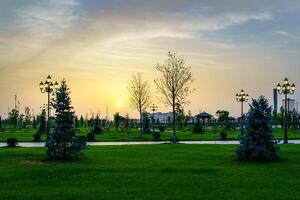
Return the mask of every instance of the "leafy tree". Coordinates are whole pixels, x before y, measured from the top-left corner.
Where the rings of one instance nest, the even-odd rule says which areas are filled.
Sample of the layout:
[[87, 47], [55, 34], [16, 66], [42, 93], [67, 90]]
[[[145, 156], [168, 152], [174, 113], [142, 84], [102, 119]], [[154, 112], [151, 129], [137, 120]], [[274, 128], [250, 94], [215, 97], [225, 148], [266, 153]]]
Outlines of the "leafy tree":
[[150, 85], [148, 81], [143, 81], [142, 75], [141, 73], [137, 73], [132, 76], [132, 80], [130, 82], [128, 86], [128, 91], [130, 95], [129, 102], [130, 100], [131, 107], [137, 109], [139, 113], [140, 117], [140, 130], [141, 138], [143, 135], [143, 111], [144, 113], [149, 106], [150, 106], [152, 97], [151, 94], [150, 89]]
[[97, 115], [94, 121], [93, 126], [92, 132], [97, 135], [98, 134], [102, 134], [103, 133], [103, 129], [101, 127], [101, 121], [99, 117], [99, 115]]
[[25, 119], [24, 123], [25, 127], [31, 124], [31, 120], [32, 116], [31, 115], [30, 108], [29, 107], [25, 107], [25, 117], [24, 121]]
[[273, 134], [272, 125], [272, 115], [271, 117], [272, 108], [269, 106], [268, 101], [265, 97], [261, 96], [256, 101], [254, 98], [252, 104], [250, 105], [250, 109], [246, 117], [245, 123], [246, 127], [245, 128], [246, 130], [244, 135], [240, 139], [240, 145], [236, 151], [237, 155], [240, 160], [274, 160], [278, 159], [279, 148]]
[[183, 105], [188, 103], [187, 97], [191, 92], [190, 86], [193, 80], [192, 79], [191, 67], [186, 65], [184, 58], [177, 57], [177, 54], [175, 53], [168, 52], [168, 58], [163, 65], [157, 64], [156, 69], [161, 73], [161, 77], [155, 80], [158, 92], [161, 94], [161, 100], [167, 105], [172, 107], [173, 117], [172, 126], [173, 124], [173, 142], [176, 143], [176, 108], [179, 104], [182, 108]]
[[71, 104], [70, 92], [65, 80], [63, 80], [60, 87], [56, 93], [56, 99], [52, 103], [54, 109], [56, 114], [56, 131], [51, 133], [46, 145], [46, 154], [49, 159], [60, 160], [66, 160], [70, 159], [79, 158], [79, 156], [83, 155], [82, 150], [86, 149], [86, 141], [76, 138], [74, 124], [74, 113], [73, 108]]
[[229, 112], [224, 110], [218, 110], [216, 113], [216, 114], [218, 118], [218, 123], [224, 127], [225, 128], [229, 128], [230, 124], [229, 123]]
[[118, 112], [114, 114], [114, 122], [116, 130], [118, 131], [118, 130], [120, 126], [121, 117], [119, 113], [120, 112]]
[[15, 126], [13, 127], [17, 127], [18, 123], [19, 115], [19, 111], [15, 109], [13, 109], [9, 112], [8, 116], [8, 120], [9, 124]]
[[44, 109], [42, 109], [42, 111], [39, 117], [39, 125], [38, 132], [39, 134], [43, 134], [46, 133], [46, 110]]
[[197, 117], [196, 122], [193, 128], [193, 133], [200, 134], [204, 133], [204, 129], [201, 123], [199, 117], [198, 119]]
[[36, 128], [36, 118], [37, 117], [33, 116], [32, 121], [32, 126], [35, 130]]
[[143, 131], [145, 133], [151, 133], [150, 124], [150, 119], [148, 115], [148, 113], [143, 113], [143, 124], [144, 122]]

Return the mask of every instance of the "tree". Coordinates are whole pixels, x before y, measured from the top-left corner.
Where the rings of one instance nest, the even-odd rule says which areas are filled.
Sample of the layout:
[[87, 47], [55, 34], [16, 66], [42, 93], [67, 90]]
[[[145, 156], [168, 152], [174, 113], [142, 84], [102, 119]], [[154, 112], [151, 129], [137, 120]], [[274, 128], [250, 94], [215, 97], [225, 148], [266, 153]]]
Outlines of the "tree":
[[37, 117], [33, 116], [32, 121], [32, 126], [35, 130], [36, 128], [36, 118]]
[[16, 128], [18, 124], [19, 112], [18, 110], [14, 109], [12, 109], [8, 114], [8, 120], [9, 124], [14, 126]]
[[216, 114], [218, 118], [218, 123], [222, 125], [223, 126], [225, 127], [223, 128], [228, 128], [229, 124], [229, 112], [224, 110], [218, 110], [216, 113]]
[[254, 98], [252, 104], [250, 105], [250, 109], [246, 117], [245, 123], [246, 127], [245, 128], [246, 130], [244, 135], [240, 139], [240, 145], [236, 151], [237, 155], [240, 160], [274, 160], [278, 159], [279, 148], [273, 134], [272, 125], [272, 114], [271, 116], [272, 109], [270, 105], [269, 107], [268, 101], [265, 97], [261, 96], [256, 101]]
[[76, 115], [74, 120], [75, 122], [75, 128], [78, 128], [80, 124], [79, 125], [79, 120], [77, 116]]
[[144, 113], [149, 106], [150, 106], [152, 97], [151, 94], [150, 89], [150, 85], [148, 81], [143, 81], [142, 75], [141, 73], [137, 73], [132, 75], [132, 79], [129, 83], [128, 88], [127, 88], [130, 95], [129, 98], [130, 103], [132, 108], [134, 108], [138, 110], [140, 117], [140, 130], [141, 138], [143, 135], [143, 111]]
[[80, 126], [83, 127], [84, 125], [84, 120], [82, 115], [81, 114], [80, 121]]
[[119, 113], [120, 112], [118, 112], [114, 114], [114, 122], [116, 130], [117, 132], [118, 130], [120, 125], [121, 117]]
[[26, 126], [31, 124], [31, 120], [32, 116], [31, 115], [30, 108], [29, 107], [25, 107], [25, 121], [24, 122], [25, 128]]
[[38, 132], [39, 134], [43, 134], [46, 133], [46, 110], [44, 109], [42, 109], [42, 111], [39, 117], [39, 125]]
[[177, 57], [176, 53], [168, 52], [168, 58], [163, 65], [157, 64], [156, 68], [161, 74], [161, 78], [155, 79], [155, 83], [158, 91], [161, 95], [161, 100], [168, 106], [172, 106], [173, 118], [172, 124], [173, 126], [173, 142], [176, 143], [176, 106], [179, 105], [182, 107], [183, 105], [188, 103], [187, 98], [191, 91], [190, 86], [193, 81], [192, 78], [191, 67], [186, 65], [185, 60], [182, 58]]
[[150, 126], [150, 120], [149, 116], [147, 112], [143, 113], [143, 122], [144, 126], [143, 127], [143, 132], [148, 134], [151, 133]]
[[55, 108], [56, 120], [56, 124], [55, 131], [51, 133], [46, 145], [46, 154], [49, 159], [60, 160], [65, 160], [77, 158], [82, 155], [82, 150], [86, 148], [86, 141], [79, 139], [77, 139], [75, 134], [74, 119], [74, 113], [73, 108], [71, 105], [70, 91], [67, 85], [65, 80], [63, 80], [60, 87], [56, 93], [56, 97], [52, 103], [54, 110]]
[[95, 134], [102, 134], [103, 131], [101, 127], [101, 121], [99, 117], [99, 115], [97, 115], [94, 121], [93, 126], [92, 132]]

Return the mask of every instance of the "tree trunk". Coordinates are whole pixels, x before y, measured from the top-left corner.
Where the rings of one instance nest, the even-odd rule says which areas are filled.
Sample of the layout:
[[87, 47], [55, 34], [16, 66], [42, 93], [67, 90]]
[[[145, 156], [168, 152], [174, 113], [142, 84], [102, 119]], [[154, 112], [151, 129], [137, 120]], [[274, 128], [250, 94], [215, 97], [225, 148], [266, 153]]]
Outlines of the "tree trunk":
[[175, 145], [176, 141], [176, 118], [175, 103], [175, 99], [173, 99], [173, 137], [172, 135], [173, 139], [173, 142]]
[[143, 137], [143, 115], [141, 111], [140, 112], [140, 136]]

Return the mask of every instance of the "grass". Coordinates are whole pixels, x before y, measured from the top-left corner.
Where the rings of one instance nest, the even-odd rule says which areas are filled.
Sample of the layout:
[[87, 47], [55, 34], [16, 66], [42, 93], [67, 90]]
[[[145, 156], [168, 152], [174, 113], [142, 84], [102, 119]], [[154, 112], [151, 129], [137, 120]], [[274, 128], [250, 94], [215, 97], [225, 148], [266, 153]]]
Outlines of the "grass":
[[78, 162], [50, 162], [44, 160], [44, 150], [40, 148], [0, 148], [0, 155], [0, 196], [0, 200], [11, 199], [73, 199], [168, 199], [250, 199], [297, 199], [300, 194], [300, 146], [294, 145], [281, 145], [281, 160], [273, 163], [245, 162], [236, 161], [234, 151], [237, 146], [231, 145], [138, 145], [134, 146], [118, 146], [90, 147], [86, 152], [86, 158]]
[[[145, 134], [141, 138], [137, 129], [130, 129], [128, 133], [120, 131], [115, 131], [112, 127], [109, 131], [105, 131], [104, 134], [96, 136], [96, 141], [128, 141], [126, 140], [135, 141], [146, 141], [153, 140], [152, 134]], [[205, 134], [193, 134], [189, 129], [178, 131], [177, 134], [178, 138], [183, 141], [189, 140], [193, 141], [214, 140], [220, 140], [219, 134], [222, 129], [218, 128], [215, 133], [215, 129], [206, 129]], [[0, 142], [5, 142], [7, 138], [12, 137], [17, 138], [19, 142], [29, 142], [33, 141], [33, 134], [38, 130], [31, 128], [26, 129], [8, 129], [4, 132], [0, 132]], [[227, 131], [228, 136], [228, 140], [237, 140], [239, 136], [240, 130], [236, 129], [237, 130], [233, 130]], [[300, 139], [300, 132], [294, 129], [290, 129], [288, 135], [290, 139]], [[277, 139], [283, 139], [283, 129], [278, 128], [274, 128], [274, 134]], [[161, 138], [162, 140], [166, 141], [170, 140], [172, 133], [170, 131], [162, 133]], [[90, 129], [86, 128], [82, 128], [77, 131], [76, 135], [86, 135]], [[42, 135], [42, 140], [45, 141], [45, 135]]]

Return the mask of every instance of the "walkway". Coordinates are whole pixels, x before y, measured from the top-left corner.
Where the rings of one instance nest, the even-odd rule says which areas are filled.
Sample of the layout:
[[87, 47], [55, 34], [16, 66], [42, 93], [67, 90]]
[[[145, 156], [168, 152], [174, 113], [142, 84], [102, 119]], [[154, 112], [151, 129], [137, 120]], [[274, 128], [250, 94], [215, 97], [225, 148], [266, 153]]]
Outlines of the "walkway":
[[[127, 142], [123, 141], [125, 142], [88, 142], [87, 144], [90, 146], [98, 146], [117, 145], [145, 145], [164, 144], [168, 144], [171, 142], [167, 141], [131, 141]], [[239, 141], [235, 140], [232, 140], [228, 141], [181, 141], [178, 143], [183, 144], [195, 144], [202, 145], [209, 144], [226, 145], [235, 144], [239, 144]], [[44, 147], [46, 143], [42, 142], [19, 142], [18, 145], [20, 147]], [[289, 140], [289, 144], [300, 144], [300, 140]], [[6, 145], [6, 143], [4, 142], [0, 142], [0, 147], [5, 147]], [[282, 142], [284, 141], [280, 141], [280, 144], [284, 143]]]

